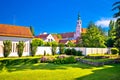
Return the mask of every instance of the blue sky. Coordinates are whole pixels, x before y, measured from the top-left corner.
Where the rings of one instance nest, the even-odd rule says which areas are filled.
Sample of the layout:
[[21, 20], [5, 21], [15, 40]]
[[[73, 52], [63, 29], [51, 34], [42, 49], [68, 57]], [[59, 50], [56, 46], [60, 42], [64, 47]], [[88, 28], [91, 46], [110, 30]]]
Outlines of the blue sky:
[[37, 35], [44, 32], [51, 33], [58, 33], [67, 32], [71, 32], [75, 31], [78, 12], [79, 12], [82, 20], [82, 27], [85, 28], [86, 28], [90, 21], [93, 21], [96, 25], [100, 25], [106, 29], [110, 19], [112, 19], [112, 16], [114, 12], [111, 11], [112, 7], [112, 4], [119, 0], [1, 0], [0, 3], [0, 24], [13, 24], [21, 26], [28, 26], [32, 25], [34, 28], [36, 36]]

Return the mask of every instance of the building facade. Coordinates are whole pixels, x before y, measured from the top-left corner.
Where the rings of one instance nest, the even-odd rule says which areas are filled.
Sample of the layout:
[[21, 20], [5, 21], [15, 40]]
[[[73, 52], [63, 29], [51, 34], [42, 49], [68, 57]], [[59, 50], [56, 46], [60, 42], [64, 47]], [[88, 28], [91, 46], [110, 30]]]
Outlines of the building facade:
[[30, 43], [33, 37], [32, 33], [31, 32], [30, 28], [26, 27], [12, 25], [0, 24], [0, 57], [3, 57], [3, 50], [4, 44], [3, 46], [3, 41], [8, 40], [10, 40], [12, 43], [12, 50], [9, 56], [18, 56], [16, 46], [19, 41], [24, 41], [25, 42], [24, 46], [25, 45], [23, 53], [24, 55], [22, 56], [29, 56], [30, 54]]

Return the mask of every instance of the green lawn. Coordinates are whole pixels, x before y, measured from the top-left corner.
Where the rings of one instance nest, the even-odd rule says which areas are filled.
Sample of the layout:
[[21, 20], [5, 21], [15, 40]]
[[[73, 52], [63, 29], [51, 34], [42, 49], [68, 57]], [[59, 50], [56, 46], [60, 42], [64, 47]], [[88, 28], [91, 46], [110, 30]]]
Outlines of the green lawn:
[[29, 63], [31, 64], [27, 64], [13, 65], [1, 68], [0, 73], [0, 80], [120, 80], [120, 64], [108, 65], [101, 67], [95, 67], [84, 64], [79, 63], [73, 64], [65, 64], [59, 65], [47, 63], [39, 63], [33, 64]]

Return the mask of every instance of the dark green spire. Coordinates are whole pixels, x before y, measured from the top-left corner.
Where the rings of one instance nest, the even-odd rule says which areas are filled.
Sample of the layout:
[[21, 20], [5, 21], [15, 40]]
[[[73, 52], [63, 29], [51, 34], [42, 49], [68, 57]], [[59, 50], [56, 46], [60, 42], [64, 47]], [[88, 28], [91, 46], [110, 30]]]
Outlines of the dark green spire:
[[80, 20], [80, 14], [78, 12], [78, 20]]

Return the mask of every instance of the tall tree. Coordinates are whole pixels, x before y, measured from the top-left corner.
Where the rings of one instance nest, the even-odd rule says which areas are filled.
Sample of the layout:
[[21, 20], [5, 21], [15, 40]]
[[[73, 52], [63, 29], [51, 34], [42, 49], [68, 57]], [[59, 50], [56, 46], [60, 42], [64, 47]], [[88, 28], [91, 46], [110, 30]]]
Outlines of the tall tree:
[[117, 10], [119, 11], [117, 12], [112, 16], [115, 18], [119, 17], [120, 15], [120, 1], [116, 2], [111, 6], [113, 7], [112, 11]]
[[117, 18], [115, 29], [116, 32], [115, 37], [116, 35], [115, 42], [115, 48], [116, 46], [119, 50], [119, 55], [120, 53], [120, 1], [116, 2], [113, 4], [113, 9], [111, 10], [117, 10], [119, 11], [112, 16], [115, 18]]
[[105, 44], [105, 38], [103, 34], [102, 36], [102, 33], [99, 29], [94, 23], [90, 23], [87, 30], [87, 33], [82, 35], [82, 43], [84, 47], [106, 47]]
[[32, 26], [30, 26], [30, 29], [34, 37], [34, 34], [35, 36], [34, 30]]
[[115, 42], [115, 32], [116, 34], [115, 29], [115, 21], [113, 21], [111, 20], [109, 24], [108, 36], [107, 43], [107, 47], [113, 47]]

